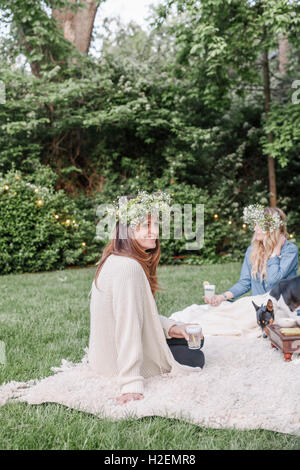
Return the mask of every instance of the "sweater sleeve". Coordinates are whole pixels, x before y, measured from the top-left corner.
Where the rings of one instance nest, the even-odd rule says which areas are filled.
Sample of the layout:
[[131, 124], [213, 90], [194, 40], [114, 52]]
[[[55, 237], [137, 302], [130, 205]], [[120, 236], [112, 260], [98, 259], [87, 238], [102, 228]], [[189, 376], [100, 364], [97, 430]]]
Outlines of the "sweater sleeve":
[[231, 287], [228, 291], [232, 292], [233, 296], [234, 294], [234, 299], [248, 292], [251, 288], [251, 268], [249, 260], [250, 246], [246, 251], [243, 263], [241, 270], [240, 277], [239, 281]]
[[277, 256], [270, 258], [267, 262], [267, 277], [266, 288], [269, 292], [280, 280], [287, 278], [288, 274], [295, 269], [297, 272], [298, 262], [298, 248], [295, 244], [289, 243], [286, 249], [280, 258]]
[[144, 283], [141, 271], [139, 266], [132, 262], [124, 263], [114, 280], [113, 287], [113, 310], [115, 321], [115, 337], [121, 394], [128, 393], [143, 393], [143, 377], [140, 370], [143, 359], [142, 334], [143, 324], [144, 302]]
[[173, 320], [171, 320], [165, 316], [159, 315], [159, 317], [166, 339], [170, 339], [171, 337], [168, 333], [171, 327], [175, 325], [180, 324], [180, 322], [176, 322]]

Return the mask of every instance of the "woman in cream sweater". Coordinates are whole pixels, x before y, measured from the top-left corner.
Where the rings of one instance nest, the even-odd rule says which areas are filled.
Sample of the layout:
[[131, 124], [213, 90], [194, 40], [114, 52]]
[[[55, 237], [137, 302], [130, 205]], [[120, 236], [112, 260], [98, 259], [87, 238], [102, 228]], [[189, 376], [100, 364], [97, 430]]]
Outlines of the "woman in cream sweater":
[[[182, 373], [199, 372], [204, 365], [204, 356], [201, 350], [189, 350], [187, 344], [188, 337], [185, 324], [179, 324], [158, 314], [155, 298], [158, 287], [156, 271], [160, 256], [159, 227], [156, 215], [147, 215], [142, 221], [140, 208], [145, 198], [138, 205], [132, 206], [132, 202], [138, 202], [141, 198], [128, 196], [127, 200], [131, 202], [131, 214], [137, 206], [140, 217], [133, 217], [135, 224], [123, 224], [120, 219], [116, 222], [115, 236], [105, 248], [101, 257], [92, 286], [90, 308], [91, 316], [89, 350], [89, 364], [98, 373], [105, 376], [119, 377], [120, 395], [116, 400], [120, 405], [132, 400], [143, 399], [144, 378], [171, 372]], [[150, 195], [146, 201], [161, 201], [161, 195]], [[120, 236], [121, 229], [126, 234], [126, 238]], [[145, 213], [149, 208], [149, 204], [145, 203]]]

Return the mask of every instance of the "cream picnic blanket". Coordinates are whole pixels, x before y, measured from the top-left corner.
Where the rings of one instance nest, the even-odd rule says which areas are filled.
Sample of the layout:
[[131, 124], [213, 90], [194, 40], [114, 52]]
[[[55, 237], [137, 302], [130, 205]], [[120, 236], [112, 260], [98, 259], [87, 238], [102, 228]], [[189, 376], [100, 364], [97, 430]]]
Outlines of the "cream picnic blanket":
[[[73, 363], [63, 358], [61, 365], [52, 368], [54, 374], [41, 380], [31, 380], [27, 382], [9, 382], [0, 386], [0, 406], [9, 401], [22, 401], [32, 405], [48, 402], [58, 403], [71, 408], [94, 414], [100, 418], [105, 416], [114, 420], [132, 417], [158, 416], [181, 419], [200, 426], [217, 428], [256, 429], [266, 429], [279, 432], [300, 435], [300, 355], [294, 355], [292, 362], [285, 362], [282, 353], [272, 348], [269, 340], [257, 337], [260, 331], [256, 324], [255, 310], [250, 297], [240, 299], [234, 303], [226, 302], [211, 311], [198, 306], [191, 306], [183, 311], [174, 313], [175, 317], [184, 321], [199, 321], [206, 336], [203, 351], [205, 355], [205, 366], [199, 374], [177, 375], [166, 374], [145, 379], [144, 399], [121, 406], [117, 405], [115, 399], [119, 392], [117, 380], [96, 375], [91, 369], [87, 361], [87, 352], [80, 363]], [[256, 295], [255, 303], [263, 303], [263, 297], [259, 300]]]
[[293, 315], [287, 308], [282, 301], [282, 299], [278, 302], [267, 293], [260, 295], [242, 297], [234, 302], [224, 301], [217, 308], [210, 305], [201, 305], [193, 304], [180, 311], [175, 312], [169, 317], [175, 321], [186, 323], [199, 323], [203, 329], [204, 336], [210, 335], [219, 336], [243, 336], [256, 337], [261, 335], [261, 328], [257, 326], [256, 317], [256, 312], [252, 302], [259, 306], [266, 305], [268, 299], [271, 298], [275, 308], [275, 321], [280, 317], [292, 317]]

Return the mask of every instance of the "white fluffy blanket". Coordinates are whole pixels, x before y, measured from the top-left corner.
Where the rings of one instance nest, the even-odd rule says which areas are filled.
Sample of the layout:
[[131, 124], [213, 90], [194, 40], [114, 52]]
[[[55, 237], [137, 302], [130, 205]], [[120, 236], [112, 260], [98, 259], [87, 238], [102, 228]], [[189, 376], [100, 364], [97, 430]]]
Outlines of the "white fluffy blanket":
[[261, 329], [257, 326], [256, 319], [256, 312], [252, 302], [259, 306], [263, 304], [266, 305], [268, 299], [271, 298], [273, 302], [275, 315], [275, 323], [277, 318], [288, 317], [293, 317], [297, 314], [290, 312], [288, 308], [280, 298], [279, 303], [267, 293], [262, 295], [250, 296], [242, 297], [234, 302], [224, 301], [217, 308], [210, 305], [200, 305], [194, 304], [180, 311], [173, 313], [170, 318], [185, 323], [199, 323], [202, 327], [204, 335], [221, 335], [257, 337], [261, 335]]
[[[146, 379], [144, 399], [120, 407], [114, 400], [118, 393], [117, 381], [95, 375], [89, 367], [85, 355], [81, 363], [75, 364], [62, 359], [61, 367], [53, 368], [54, 374], [39, 381], [33, 380], [26, 382], [11, 382], [0, 386], [0, 406], [10, 400], [23, 401], [33, 405], [48, 402], [60, 403], [68, 407], [91, 413], [100, 417], [104, 416], [114, 419], [119, 419], [134, 415], [138, 418], [148, 416], [157, 416], [178, 418], [198, 425], [215, 428], [266, 429], [279, 432], [300, 435], [300, 409], [299, 405], [300, 385], [300, 358], [295, 354], [291, 362], [285, 362], [281, 352], [271, 348], [269, 340], [257, 337], [258, 330], [255, 321], [255, 311], [253, 305], [250, 317], [244, 317], [244, 312], [240, 312], [239, 319], [230, 317], [230, 305], [235, 311], [238, 301], [225, 307], [223, 313], [229, 318], [226, 326], [224, 316], [222, 328], [219, 328], [218, 317], [211, 311], [205, 311], [201, 317], [203, 329], [206, 335], [204, 349], [206, 364], [202, 371], [180, 376], [164, 375]], [[231, 336], [229, 333], [231, 320]]]

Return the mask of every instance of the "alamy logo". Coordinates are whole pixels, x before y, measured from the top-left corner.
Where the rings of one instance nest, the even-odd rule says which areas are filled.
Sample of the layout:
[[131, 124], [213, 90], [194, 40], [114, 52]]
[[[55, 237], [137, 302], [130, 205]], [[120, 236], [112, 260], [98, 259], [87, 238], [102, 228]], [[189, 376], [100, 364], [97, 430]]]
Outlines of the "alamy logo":
[[[185, 249], [189, 250], [200, 250], [204, 245], [204, 204], [184, 204], [183, 206], [175, 204], [169, 207], [169, 212], [161, 214], [160, 220], [161, 232], [160, 239], [186, 239]], [[108, 211], [113, 210], [113, 206], [109, 204], [102, 204], [98, 206], [96, 213], [99, 219], [96, 229], [96, 238], [102, 240], [115, 238], [116, 218]], [[128, 235], [126, 227], [122, 224], [119, 228], [119, 239], [126, 239]], [[130, 213], [127, 218], [130, 219]]]
[[0, 81], [0, 104], [5, 104], [6, 102], [6, 92], [5, 83], [2, 81]]
[[295, 104], [299, 104], [300, 102], [300, 80], [295, 80], [292, 84], [292, 88], [295, 88], [296, 90], [292, 95], [292, 103]]

